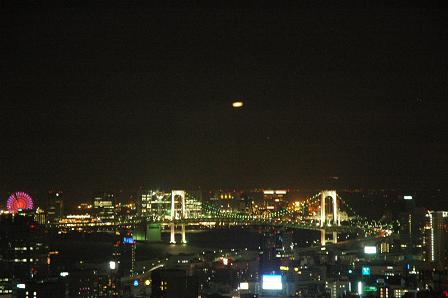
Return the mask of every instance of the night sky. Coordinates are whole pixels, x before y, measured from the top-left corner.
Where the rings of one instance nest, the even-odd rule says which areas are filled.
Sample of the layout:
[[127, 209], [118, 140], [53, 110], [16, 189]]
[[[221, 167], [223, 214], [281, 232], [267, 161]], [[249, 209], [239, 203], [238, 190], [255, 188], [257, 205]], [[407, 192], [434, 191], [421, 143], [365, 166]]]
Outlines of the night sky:
[[[433, 3], [418, 7], [392, 1], [387, 5], [377, 1], [327, 5], [322, 2], [263, 2], [254, 6], [246, 2], [244, 6], [221, 5], [217, 7], [200, 2], [180, 7], [173, 3], [158, 5], [141, 2], [126, 5], [104, 4], [91, 5], [91, 1], [59, 1], [54, 4], [29, 1], [13, 8], [3, 3], [0, 9], [0, 98], [0, 191], [61, 189], [76, 190], [108, 190], [137, 188], [142, 185], [167, 188], [228, 187], [319, 187], [335, 176], [342, 187], [446, 187], [448, 176], [448, 10]], [[246, 103], [243, 109], [233, 110], [231, 104], [234, 99], [241, 99]]]

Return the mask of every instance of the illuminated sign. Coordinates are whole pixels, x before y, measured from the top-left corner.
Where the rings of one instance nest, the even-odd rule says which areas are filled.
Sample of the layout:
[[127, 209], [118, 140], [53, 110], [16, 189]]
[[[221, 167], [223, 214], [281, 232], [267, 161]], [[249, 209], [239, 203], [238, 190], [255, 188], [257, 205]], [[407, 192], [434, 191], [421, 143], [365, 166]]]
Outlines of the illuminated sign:
[[63, 277], [65, 277], [69, 275], [69, 273], [67, 272], [60, 272], [60, 276]]
[[135, 287], [139, 286], [139, 281], [138, 280], [134, 280], [133, 285]]
[[17, 288], [21, 289], [25, 289], [26, 287], [26, 285], [22, 283], [21, 284], [17, 284]]
[[362, 275], [365, 276], [370, 276], [371, 272], [371, 268], [367, 266], [362, 266]]
[[135, 239], [134, 241], [133, 237], [124, 237], [123, 239], [123, 243], [126, 244], [133, 244], [135, 243]]
[[277, 275], [273, 274], [271, 275], [263, 275], [262, 278], [262, 289], [267, 290], [282, 290], [282, 286], [281, 275]]
[[375, 254], [377, 253], [377, 249], [376, 246], [365, 246], [364, 249], [364, 253], [367, 254]]
[[404, 196], [404, 200], [411, 200], [414, 198], [412, 196], [406, 195]]
[[377, 290], [377, 288], [373, 286], [364, 286], [363, 291], [368, 293], [369, 292], [376, 292]]
[[248, 282], [241, 282], [239, 287], [241, 291], [242, 290], [247, 290], [249, 289], [249, 285]]

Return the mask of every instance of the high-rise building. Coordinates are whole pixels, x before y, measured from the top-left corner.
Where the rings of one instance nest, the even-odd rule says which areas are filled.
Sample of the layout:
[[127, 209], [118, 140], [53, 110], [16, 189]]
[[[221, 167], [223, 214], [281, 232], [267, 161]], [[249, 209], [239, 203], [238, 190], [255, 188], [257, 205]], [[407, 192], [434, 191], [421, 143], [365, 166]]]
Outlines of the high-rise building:
[[193, 218], [201, 216], [202, 212], [202, 204], [201, 193], [199, 192], [187, 192], [186, 195], [185, 203], [186, 207], [186, 216], [189, 218]]
[[110, 193], [103, 193], [105, 194], [95, 196], [93, 200], [93, 213], [103, 222], [113, 222], [115, 217], [115, 202], [114, 195]]
[[114, 242], [113, 259], [117, 264], [116, 272], [118, 277], [122, 277], [133, 276], [135, 272], [136, 252], [136, 246], [137, 244], [133, 235], [130, 231], [124, 230], [117, 234]]
[[47, 224], [47, 216], [44, 210], [38, 207], [35, 212], [34, 219], [38, 224], [43, 225]]
[[47, 214], [46, 218], [47, 222], [51, 224], [58, 223], [59, 219], [63, 216], [63, 193], [60, 191], [53, 191], [53, 190], [48, 192], [47, 203]]
[[427, 236], [426, 244], [427, 250], [427, 261], [433, 262], [438, 268], [443, 269], [448, 268], [448, 211], [429, 211], [427, 217], [428, 215]]
[[280, 209], [285, 208], [287, 204], [287, 202], [285, 199], [287, 192], [286, 190], [264, 190], [263, 192], [264, 206], [267, 210], [276, 211]]
[[424, 248], [423, 248], [425, 232], [426, 214], [426, 209], [422, 208], [416, 207], [415, 200], [412, 196], [403, 196], [404, 207], [404, 211], [399, 213], [400, 231], [400, 237], [402, 249], [406, 252], [408, 257], [411, 257], [419, 259], [424, 259]]
[[171, 197], [171, 192], [167, 192], [150, 190], [149, 191], [145, 191], [140, 194], [140, 199], [137, 205], [138, 209], [137, 210], [138, 215], [145, 218], [158, 219], [164, 219], [170, 217]]
[[[34, 214], [21, 213], [23, 214], [0, 214], [0, 288], [3, 293], [11, 293], [17, 283], [28, 283], [37, 278], [46, 277], [48, 272], [48, 247], [46, 243], [43, 230], [34, 220]], [[12, 281], [16, 282], [13, 285]]]

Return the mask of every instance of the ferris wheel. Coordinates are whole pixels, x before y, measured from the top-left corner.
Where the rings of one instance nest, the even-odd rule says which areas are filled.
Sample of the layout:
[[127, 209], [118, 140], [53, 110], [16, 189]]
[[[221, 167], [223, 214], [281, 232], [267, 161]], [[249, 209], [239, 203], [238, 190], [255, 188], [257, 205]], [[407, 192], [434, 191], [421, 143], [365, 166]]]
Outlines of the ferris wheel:
[[27, 209], [32, 209], [33, 207], [33, 202], [31, 196], [24, 192], [15, 192], [10, 195], [7, 201], [7, 208], [10, 213], [17, 213], [20, 208], [22, 210]]

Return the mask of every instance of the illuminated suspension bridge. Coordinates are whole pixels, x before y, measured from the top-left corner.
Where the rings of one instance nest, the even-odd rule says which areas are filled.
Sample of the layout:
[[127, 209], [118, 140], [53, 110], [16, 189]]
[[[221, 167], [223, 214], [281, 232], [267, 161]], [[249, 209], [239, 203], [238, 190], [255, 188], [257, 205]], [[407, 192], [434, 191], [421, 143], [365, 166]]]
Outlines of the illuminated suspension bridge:
[[[270, 226], [285, 228], [315, 230], [321, 232], [321, 246], [329, 242], [333, 243], [337, 243], [337, 237], [338, 233], [355, 233], [365, 236], [383, 236], [390, 235], [392, 230], [391, 225], [377, 221], [372, 221], [359, 215], [339, 196], [335, 190], [324, 190], [312, 196], [295, 206], [265, 213], [261, 215], [238, 211], [224, 210], [212, 205], [206, 204], [202, 204], [202, 209], [200, 213], [193, 216], [189, 215], [188, 209], [186, 205], [186, 191], [172, 191], [171, 198], [171, 205], [169, 216], [161, 217], [152, 219], [151, 223], [165, 224], [170, 226], [170, 243], [176, 243], [175, 236], [177, 226], [181, 226], [181, 243], [186, 243], [185, 230], [185, 226], [190, 224], [211, 223], [225, 223], [243, 225]], [[328, 240], [328, 236], [333, 236]]]

